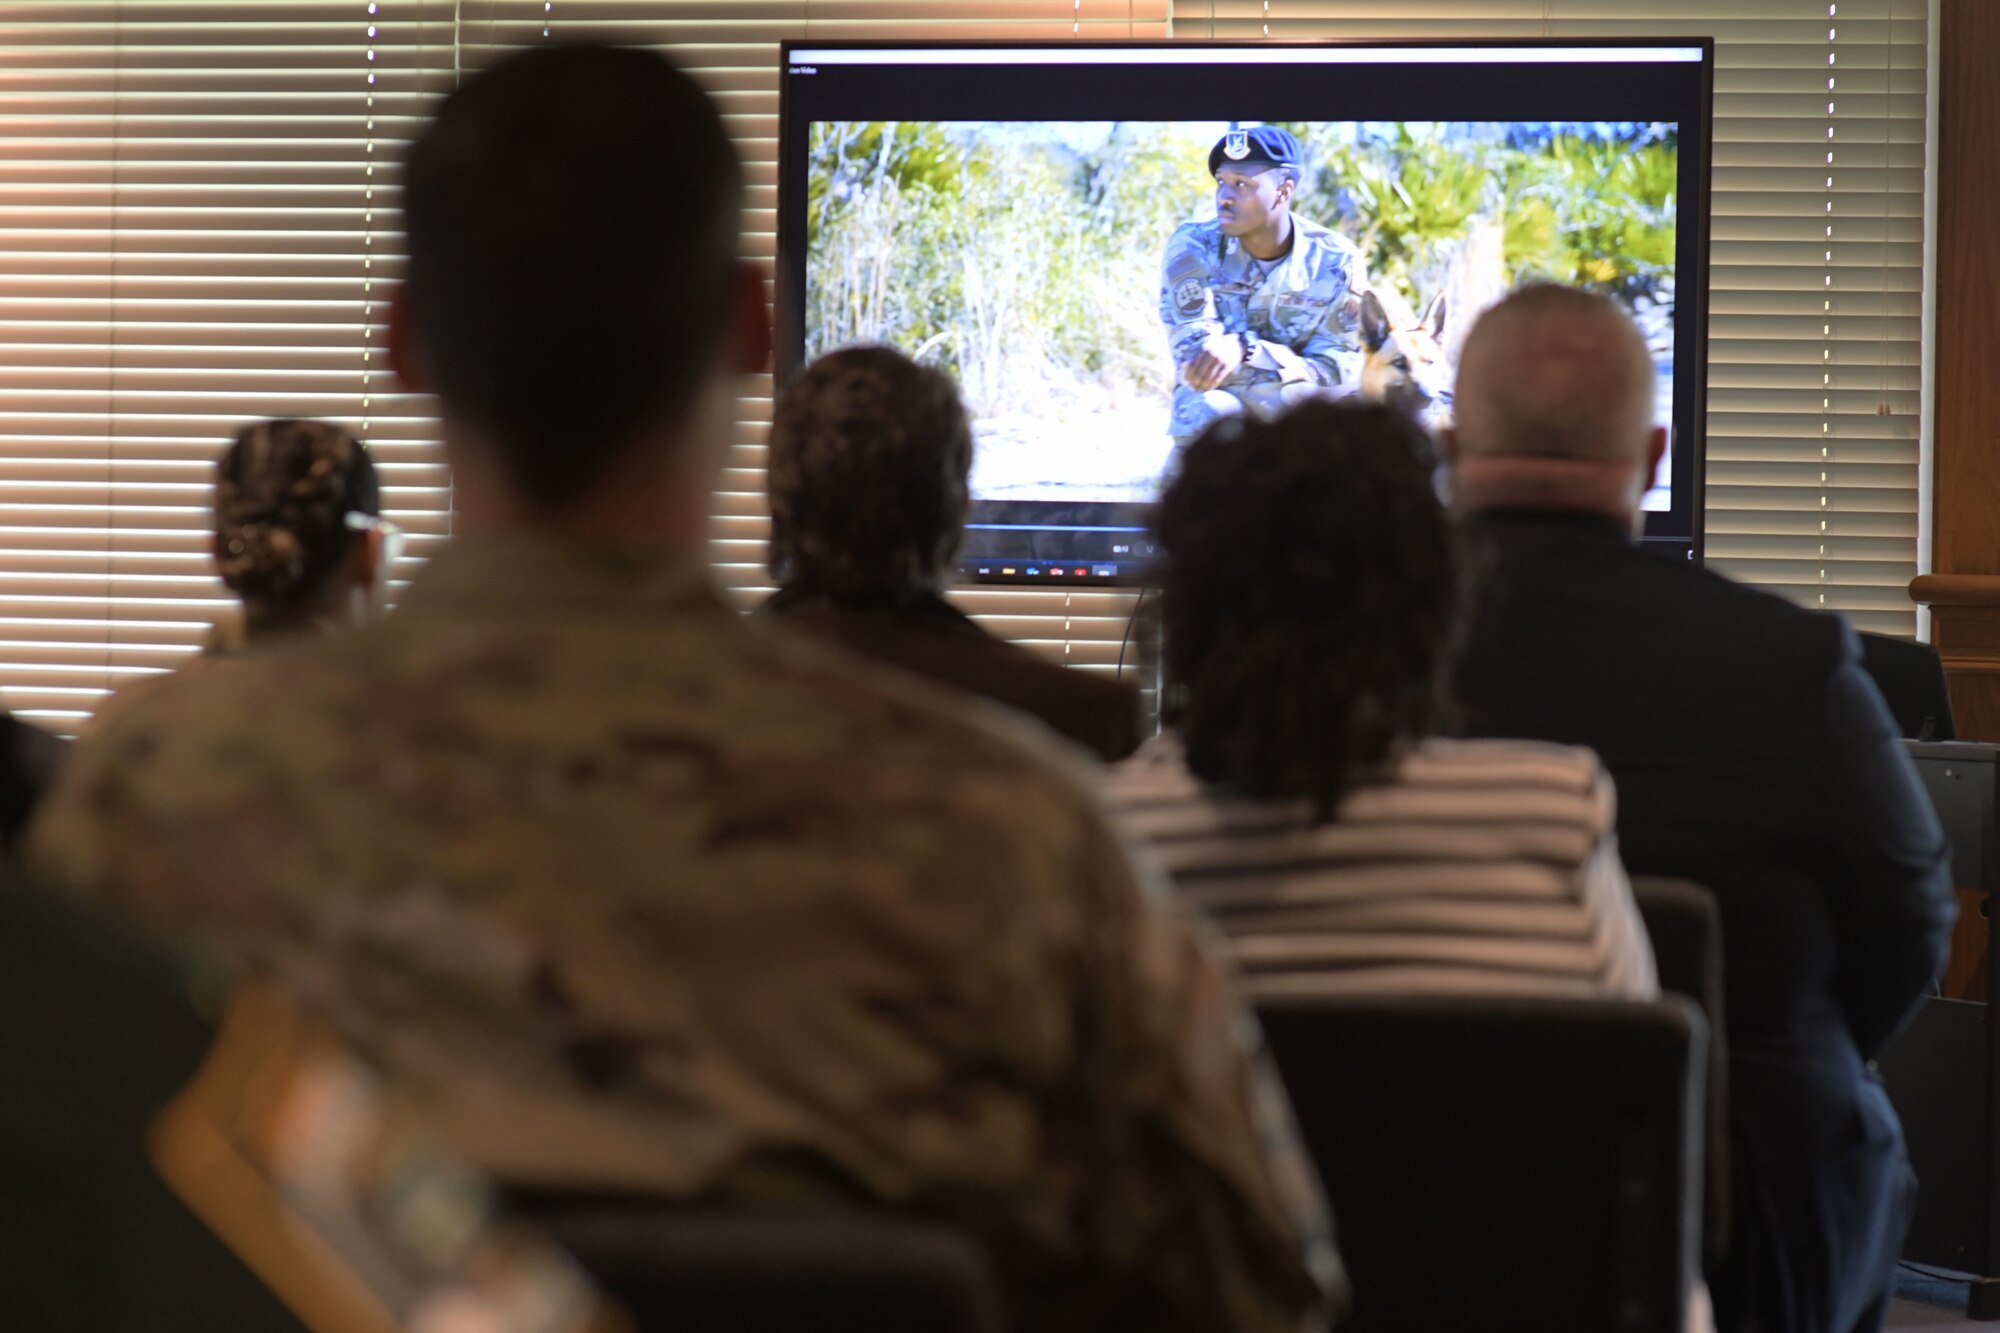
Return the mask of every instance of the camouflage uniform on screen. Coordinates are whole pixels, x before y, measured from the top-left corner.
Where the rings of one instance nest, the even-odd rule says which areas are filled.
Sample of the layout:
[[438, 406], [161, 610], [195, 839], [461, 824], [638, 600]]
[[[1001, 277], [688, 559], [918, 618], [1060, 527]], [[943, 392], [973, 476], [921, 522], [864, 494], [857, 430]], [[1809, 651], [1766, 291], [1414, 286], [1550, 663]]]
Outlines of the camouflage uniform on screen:
[[[1214, 420], [1249, 410], [1268, 413], [1308, 396], [1355, 391], [1361, 371], [1361, 299], [1368, 286], [1358, 247], [1329, 229], [1290, 212], [1288, 199], [1284, 207], [1291, 231], [1288, 251], [1267, 261], [1251, 255], [1238, 236], [1225, 233], [1221, 219], [1184, 224], [1170, 237], [1163, 260], [1160, 307], [1177, 373], [1169, 432], [1182, 447]], [[1229, 132], [1209, 151], [1208, 168], [1223, 193], [1220, 172], [1231, 167], [1239, 174], [1284, 171], [1296, 182], [1305, 160], [1300, 143], [1289, 131], [1269, 126]], [[1203, 391], [1190, 387], [1183, 377], [1206, 339], [1218, 334], [1234, 334], [1242, 341], [1242, 362], [1221, 385]]]
[[1223, 331], [1244, 336], [1246, 360], [1223, 386], [1203, 392], [1175, 383], [1170, 433], [1185, 443], [1213, 420], [1252, 408], [1272, 411], [1302, 395], [1331, 390], [1352, 390], [1358, 381], [1362, 355], [1358, 332], [1362, 294], [1367, 290], [1361, 257], [1352, 243], [1321, 225], [1293, 216], [1293, 249], [1274, 261], [1259, 261], [1212, 221], [1183, 224], [1169, 240], [1164, 258], [1160, 305], [1178, 375], [1210, 336]]
[[175, 682], [87, 742], [33, 831], [31, 861], [47, 874], [166, 922], [202, 928], [308, 991], [351, 1039], [418, 1097], [458, 1152], [507, 1183], [757, 1201], [882, 1200], [960, 1221], [991, 1245], [1020, 1328], [1300, 1331], [1339, 1282], [1315, 1185], [1228, 984], [1132, 863], [1064, 761], [995, 715], [948, 712], [912, 683], [885, 692], [855, 666], [736, 614], [690, 562], [579, 549], [531, 539], [460, 539], [433, 561], [389, 619], [347, 635], [286, 645]]

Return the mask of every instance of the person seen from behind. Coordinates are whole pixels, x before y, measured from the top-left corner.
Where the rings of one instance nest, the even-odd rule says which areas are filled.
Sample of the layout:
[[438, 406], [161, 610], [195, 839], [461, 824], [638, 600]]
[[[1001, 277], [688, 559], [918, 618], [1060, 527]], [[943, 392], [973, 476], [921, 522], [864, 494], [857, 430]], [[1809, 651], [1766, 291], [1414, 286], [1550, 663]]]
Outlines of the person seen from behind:
[[551, 44], [511, 54], [457, 86], [411, 148], [404, 177], [407, 283], [392, 309], [391, 361], [412, 391], [435, 391], [454, 486], [455, 532], [380, 623], [176, 680], [90, 740], [33, 829], [32, 863], [49, 878], [176, 934], [191, 932], [302, 993], [427, 1116], [449, 1149], [525, 1201], [614, 1196], [646, 1201], [894, 1208], [958, 1224], [990, 1250], [1021, 1328], [1298, 1333], [1319, 1326], [1342, 1284], [1317, 1186], [1233, 989], [1132, 860], [1058, 750], [1007, 717], [967, 717], [728, 607], [707, 570], [707, 519], [744, 376], [768, 364], [764, 282], [741, 252], [744, 173], [714, 103], [656, 52]]
[[1654, 957], [1616, 849], [1613, 785], [1589, 750], [1535, 742], [1447, 740], [1447, 680], [1464, 613], [1467, 581], [1457, 532], [1432, 489], [1429, 438], [1399, 410], [1354, 402], [1301, 404], [1273, 421], [1241, 416], [1216, 423], [1191, 445], [1154, 518], [1168, 729], [1109, 777], [1113, 810], [1160, 855], [1184, 897], [1220, 925], [1252, 996], [1387, 994], [1654, 996]]
[[[220, 578], [243, 604], [240, 641], [258, 640], [309, 630], [348, 627], [364, 623], [375, 613], [380, 582], [396, 552], [399, 532], [382, 518], [379, 477], [367, 449], [346, 430], [326, 422], [288, 419], [263, 422], [241, 430], [218, 463], [215, 499], [215, 561]], [[226, 651], [229, 641], [217, 640], [214, 647]]]
[[1669, 443], [1655, 416], [1657, 365], [1636, 325], [1605, 296], [1539, 284], [1521, 289], [1481, 317], [1460, 353], [1453, 428], [1444, 438], [1453, 502], [1492, 559], [1456, 677], [1467, 735], [1531, 737], [1594, 748], [1617, 780], [1620, 846], [1633, 873], [1689, 879], [1714, 893], [1722, 921], [1732, 1198], [1728, 1262], [1710, 1277], [1720, 1328], [1768, 1333], [1872, 1333], [1883, 1326], [1915, 1188], [1896, 1112], [1869, 1066], [1921, 1002], [1943, 966], [1955, 911], [1946, 840], [1879, 693], [1862, 668], [1855, 633], [1844, 623], [1680, 559], [1663, 559], [1640, 547], [1641, 501]]
[[984, 631], [942, 595], [963, 534], [973, 443], [967, 414], [952, 379], [887, 347], [863, 346], [833, 351], [811, 364], [778, 396], [769, 443], [767, 479], [771, 513], [770, 570], [781, 586], [763, 608], [786, 624], [882, 662], [1028, 713], [1105, 759], [1122, 758], [1138, 745], [1139, 693], [1126, 685], [1063, 667]]
[[[380, 586], [400, 547], [400, 530], [382, 518], [379, 478], [367, 449], [343, 427], [315, 420], [278, 419], [253, 424], [240, 430], [218, 461], [214, 497], [213, 555], [219, 579], [240, 601], [240, 612], [224, 616], [209, 630], [200, 653], [180, 668], [200, 667], [251, 648], [281, 644], [297, 635], [325, 633], [366, 623], [378, 611]], [[94, 729], [156, 689], [165, 676], [143, 676], [101, 703], [91, 723]]]

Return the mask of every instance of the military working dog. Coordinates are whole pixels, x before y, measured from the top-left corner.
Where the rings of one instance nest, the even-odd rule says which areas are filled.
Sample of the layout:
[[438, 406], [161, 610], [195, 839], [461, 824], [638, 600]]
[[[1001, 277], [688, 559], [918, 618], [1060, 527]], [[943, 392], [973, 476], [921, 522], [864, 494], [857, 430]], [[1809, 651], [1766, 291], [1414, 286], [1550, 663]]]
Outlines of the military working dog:
[[1449, 413], [1452, 395], [1452, 370], [1444, 351], [1444, 330], [1449, 311], [1448, 297], [1442, 291], [1432, 297], [1421, 316], [1411, 316], [1398, 300], [1370, 291], [1362, 297], [1360, 323], [1363, 359], [1357, 387], [1361, 397], [1386, 402], [1421, 420], [1435, 413]]

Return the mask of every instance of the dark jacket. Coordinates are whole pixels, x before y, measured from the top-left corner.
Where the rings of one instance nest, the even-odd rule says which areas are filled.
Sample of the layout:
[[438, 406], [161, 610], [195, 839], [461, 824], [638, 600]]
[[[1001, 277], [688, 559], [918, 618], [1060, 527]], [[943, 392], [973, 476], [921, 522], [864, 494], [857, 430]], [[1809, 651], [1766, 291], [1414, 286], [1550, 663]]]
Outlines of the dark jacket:
[[303, 1326], [169, 1190], [148, 1157], [147, 1132], [155, 1115], [193, 1075], [211, 1040], [207, 1020], [196, 1010], [183, 963], [86, 904], [39, 891], [0, 867], [0, 1085], [9, 1091], [0, 1100], [0, 1290], [6, 1293], [5, 1327], [60, 1333], [143, 1328], [152, 1333], [209, 1333], [224, 1329], [303, 1333]]
[[1110, 762], [1134, 752], [1140, 740], [1140, 701], [1138, 691], [1127, 684], [1069, 669], [992, 635], [940, 597], [926, 596], [904, 606], [860, 609], [838, 605], [828, 599], [794, 589], [780, 589], [761, 608], [793, 628], [840, 645], [846, 649], [956, 689], [981, 696], [1030, 715]]
[[66, 740], [0, 711], [0, 851], [11, 850], [37, 804], [53, 782], [70, 746]]
[[1862, 1065], [1900, 1028], [1942, 968], [1955, 911], [1944, 836], [1878, 692], [1860, 667], [1857, 638], [1844, 622], [1636, 547], [1612, 521], [1570, 513], [1496, 512], [1475, 517], [1469, 531], [1487, 561], [1486, 581], [1457, 679], [1467, 734], [1546, 739], [1595, 748], [1616, 780], [1621, 851], [1632, 874], [1687, 877], [1714, 891], [1723, 917], [1732, 1132], [1744, 1192], [1738, 1258], [1767, 1328], [1844, 1328], [1855, 1299], [1838, 1270], [1871, 1271], [1859, 1234], [1896, 1211], [1904, 1178], [1899, 1127]]

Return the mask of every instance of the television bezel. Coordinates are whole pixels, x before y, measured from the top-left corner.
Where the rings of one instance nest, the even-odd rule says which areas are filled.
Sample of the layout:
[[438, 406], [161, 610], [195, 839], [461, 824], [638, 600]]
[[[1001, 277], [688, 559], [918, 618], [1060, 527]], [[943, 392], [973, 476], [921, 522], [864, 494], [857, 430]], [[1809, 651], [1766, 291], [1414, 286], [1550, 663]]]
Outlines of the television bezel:
[[[1704, 560], [1706, 441], [1708, 409], [1708, 331], [1713, 186], [1715, 41], [1712, 37], [1659, 37], [1346, 39], [1076, 38], [933, 40], [915, 39], [785, 39], [779, 43], [778, 120], [773, 263], [774, 399], [804, 362], [804, 211], [791, 196], [801, 187], [788, 163], [803, 162], [805, 129], [795, 118], [790, 102], [795, 50], [889, 51], [904, 50], [1194, 50], [1258, 51], [1288, 48], [1368, 50], [1511, 50], [1699, 48], [1699, 125], [1693, 137], [1681, 126], [1680, 143], [1697, 143], [1701, 155], [1696, 172], [1700, 198], [1693, 211], [1694, 251], [1699, 278], [1693, 287], [1692, 368], [1683, 373], [1681, 339], [1675, 341], [1676, 377], [1689, 373], [1694, 404], [1689, 432], [1686, 496], [1689, 533], [1658, 534], [1667, 543], [1689, 542], [1689, 559], [1698, 564]], [[956, 582], [967, 585], [1054, 589], [1067, 586], [1143, 587], [1150, 581], [1143, 567], [1115, 575], [1075, 575], [1055, 584], [1050, 578], [970, 574], [960, 569]], [[1674, 485], [1671, 513], [1680, 508], [1682, 487]], [[1676, 320], [1684, 296], [1676, 272]], [[1684, 446], [1678, 437], [1672, 442], [1677, 455]]]

